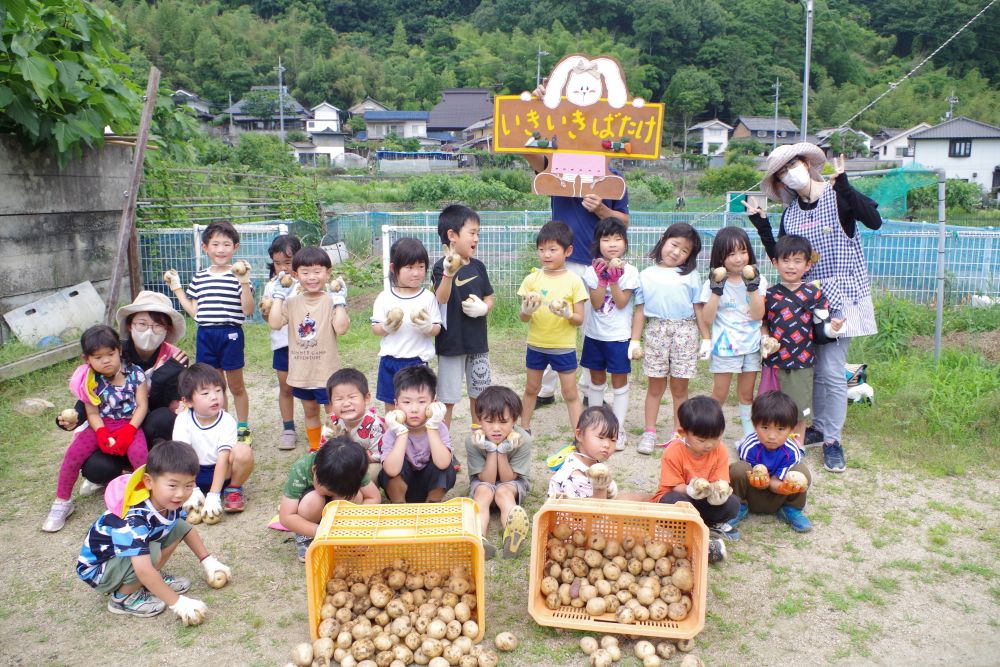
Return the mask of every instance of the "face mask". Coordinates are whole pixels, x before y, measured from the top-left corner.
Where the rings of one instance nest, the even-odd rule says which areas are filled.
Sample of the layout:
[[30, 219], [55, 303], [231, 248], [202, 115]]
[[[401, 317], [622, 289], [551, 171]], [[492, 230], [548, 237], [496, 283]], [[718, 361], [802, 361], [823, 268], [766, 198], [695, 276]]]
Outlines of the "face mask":
[[131, 331], [131, 337], [136, 347], [142, 350], [152, 350], [158, 348], [165, 339], [166, 333], [157, 333], [151, 328], [144, 331], [138, 331], [133, 328]]
[[788, 170], [781, 178], [782, 183], [790, 189], [796, 191], [807, 186], [811, 181], [807, 168], [803, 165], [799, 165]]

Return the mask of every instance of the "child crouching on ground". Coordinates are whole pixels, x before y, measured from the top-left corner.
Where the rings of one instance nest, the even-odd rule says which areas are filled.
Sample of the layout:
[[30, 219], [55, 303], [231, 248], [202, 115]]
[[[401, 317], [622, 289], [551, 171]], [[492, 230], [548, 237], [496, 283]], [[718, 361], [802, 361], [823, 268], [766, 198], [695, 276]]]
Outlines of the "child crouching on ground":
[[521, 413], [521, 399], [508, 387], [490, 386], [483, 390], [476, 402], [477, 419], [480, 426], [466, 441], [467, 463], [470, 479], [470, 496], [479, 504], [484, 546], [487, 560], [495, 556], [496, 548], [486, 538], [490, 517], [490, 509], [494, 504], [499, 509], [502, 532], [502, 548], [504, 557], [511, 557], [517, 553], [528, 534], [529, 524], [527, 513], [521, 506], [530, 490], [531, 436], [515, 424]]
[[678, 410], [678, 436], [667, 444], [661, 463], [659, 486], [651, 501], [667, 504], [683, 501], [692, 503], [710, 529], [709, 560], [715, 562], [725, 559], [725, 548], [721, 538], [738, 539], [740, 534], [726, 522], [736, 517], [739, 503], [729, 483], [729, 454], [720, 439], [725, 429], [725, 420], [720, 404], [708, 396], [696, 396], [682, 403]]
[[146, 466], [138, 469], [129, 477], [113, 481], [106, 492], [106, 501], [116, 506], [104, 513], [91, 527], [81, 549], [76, 570], [81, 579], [101, 593], [109, 594], [108, 609], [111, 613], [147, 617], [158, 615], [168, 606], [187, 625], [200, 623], [208, 608], [202, 601], [184, 596], [192, 584], [189, 579], [168, 574], [162, 570], [182, 540], [201, 562], [207, 582], [212, 583], [223, 576], [227, 582], [231, 575], [230, 569], [209, 553], [196, 529], [184, 520], [181, 507], [194, 488], [199, 466], [198, 457], [190, 445], [176, 441], [164, 441], [151, 451]]
[[279, 507], [279, 518], [282, 525], [294, 533], [299, 561], [305, 562], [307, 550], [316, 534], [325, 506], [331, 501], [341, 499], [360, 504], [378, 504], [381, 499], [378, 490], [368, 478], [368, 457], [362, 446], [342, 436], [333, 438], [319, 449], [300, 458], [293, 464], [285, 485]]
[[797, 532], [808, 532], [813, 526], [803, 512], [811, 476], [807, 467], [802, 461], [802, 454], [791, 434], [799, 417], [798, 406], [789, 396], [779, 391], [770, 391], [759, 396], [753, 401], [751, 418], [755, 432], [745, 437], [738, 447], [739, 460], [730, 465], [729, 470], [735, 496], [740, 499], [738, 515], [728, 523], [735, 528], [750, 512], [771, 514], [775, 513]]
[[[363, 373], [353, 368], [343, 368], [333, 373], [327, 381], [326, 387], [332, 411], [329, 417], [330, 423], [324, 432], [331, 438], [341, 435], [346, 435], [365, 449], [370, 464], [378, 464], [381, 459], [382, 442], [385, 431], [385, 421], [371, 404], [372, 397], [367, 379]], [[376, 474], [370, 467], [369, 474]]]

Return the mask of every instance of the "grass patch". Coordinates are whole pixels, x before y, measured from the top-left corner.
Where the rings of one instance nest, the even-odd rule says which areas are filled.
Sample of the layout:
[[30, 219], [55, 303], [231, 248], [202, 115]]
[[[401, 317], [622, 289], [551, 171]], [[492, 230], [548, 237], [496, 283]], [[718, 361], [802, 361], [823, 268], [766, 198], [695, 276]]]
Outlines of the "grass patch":
[[807, 611], [812, 606], [809, 600], [800, 592], [796, 591], [788, 594], [785, 598], [777, 603], [773, 608], [773, 613], [779, 616], [786, 617], [794, 617]]

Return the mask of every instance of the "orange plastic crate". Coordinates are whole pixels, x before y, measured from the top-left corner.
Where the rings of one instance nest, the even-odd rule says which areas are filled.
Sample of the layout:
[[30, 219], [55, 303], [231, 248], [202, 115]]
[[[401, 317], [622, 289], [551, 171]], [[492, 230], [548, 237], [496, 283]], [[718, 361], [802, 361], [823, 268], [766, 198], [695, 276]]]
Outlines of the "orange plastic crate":
[[314, 640], [318, 638], [319, 615], [326, 593], [326, 584], [336, 564], [345, 564], [349, 571], [370, 574], [387, 566], [396, 558], [404, 558], [415, 569], [449, 569], [456, 566], [465, 566], [475, 581], [477, 602], [474, 616], [479, 628], [478, 642], [485, 632], [485, 557], [482, 545], [478, 505], [470, 498], [456, 498], [444, 503], [381, 505], [358, 505], [342, 500], [330, 502], [324, 510], [323, 517], [306, 557], [307, 594], [311, 635]]
[[[539, 625], [592, 632], [677, 639], [693, 638], [703, 629], [705, 620], [708, 559], [708, 529], [691, 503], [682, 502], [671, 505], [642, 502], [561, 499], [547, 501], [534, 516], [529, 589], [529, 613]], [[695, 585], [691, 593], [693, 605], [690, 613], [683, 621], [648, 621], [631, 624], [617, 623], [614, 613], [592, 618], [582, 609], [567, 606], [554, 610], [548, 609], [540, 588], [546, 556], [545, 545], [554, 526], [565, 524], [588, 535], [596, 531], [619, 541], [630, 536], [641, 540], [645, 538], [686, 546], [694, 569]]]

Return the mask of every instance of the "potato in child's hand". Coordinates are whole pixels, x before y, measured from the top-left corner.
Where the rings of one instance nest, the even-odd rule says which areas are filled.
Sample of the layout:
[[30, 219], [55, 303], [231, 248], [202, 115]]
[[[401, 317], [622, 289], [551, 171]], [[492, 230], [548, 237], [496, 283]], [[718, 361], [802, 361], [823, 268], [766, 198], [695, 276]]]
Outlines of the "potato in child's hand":
[[269, 314], [273, 305], [273, 299], [269, 297], [265, 297], [261, 299], [259, 307], [262, 315], [265, 319], [269, 318]]
[[389, 310], [383, 323], [383, 328], [388, 332], [394, 332], [398, 330], [402, 323], [404, 315], [403, 310], [397, 307]]
[[233, 264], [231, 270], [234, 275], [238, 277], [242, 277], [249, 273], [251, 269], [250, 265], [247, 261], [243, 260], [239, 260]]
[[294, 278], [289, 274], [283, 273], [280, 278], [279, 282], [282, 287], [287, 288], [292, 286], [294, 282]]
[[616, 257], [611, 259], [608, 263], [608, 267], [617, 269], [618, 268], [623, 268], [626, 264], [624, 260], [620, 258]]
[[714, 282], [719, 283], [725, 280], [727, 276], [727, 270], [723, 266], [717, 267], [711, 271], [711, 280]]
[[539, 293], [531, 291], [524, 295], [522, 299], [521, 313], [525, 315], [531, 315], [539, 308], [542, 302], [541, 296]]
[[75, 428], [78, 424], [78, 415], [76, 409], [68, 408], [61, 411], [58, 417], [58, 421], [61, 426], [65, 428]]
[[762, 464], [757, 464], [747, 473], [750, 485], [754, 488], [763, 489], [768, 488], [770, 482], [770, 478], [768, 470], [766, 466]]
[[728, 481], [719, 479], [711, 483], [711, 487], [709, 491], [707, 499], [710, 504], [715, 505], [723, 505], [732, 493], [732, 488]]
[[769, 336], [763, 336], [761, 342], [761, 352], [763, 357], [766, 358], [777, 352], [780, 347], [780, 344], [778, 340]]
[[571, 305], [566, 300], [557, 298], [550, 301], [549, 304], [549, 310], [556, 315], [568, 319], [572, 316], [573, 313]]
[[443, 270], [445, 274], [450, 277], [456, 275], [462, 264], [462, 258], [450, 248], [445, 256], [443, 262]]
[[341, 292], [346, 290], [347, 286], [346, 281], [342, 275], [338, 275], [329, 282], [329, 287], [331, 292]]
[[808, 485], [807, 479], [803, 473], [796, 471], [789, 471], [778, 488], [778, 492], [784, 495], [800, 493], [806, 489]]

